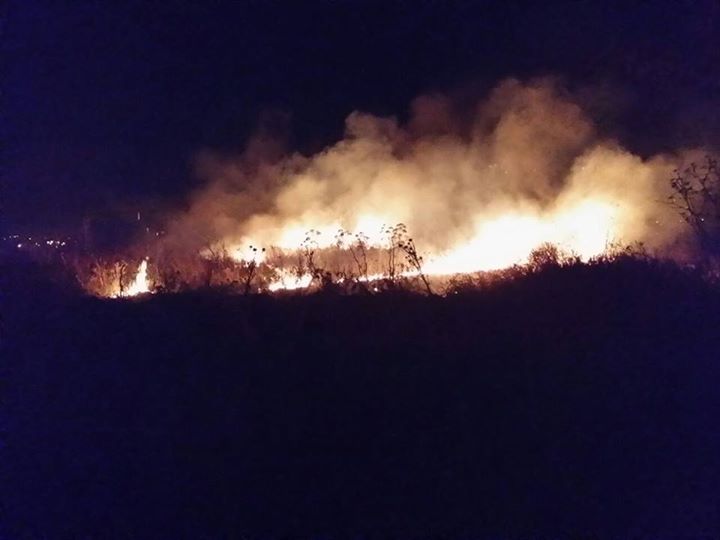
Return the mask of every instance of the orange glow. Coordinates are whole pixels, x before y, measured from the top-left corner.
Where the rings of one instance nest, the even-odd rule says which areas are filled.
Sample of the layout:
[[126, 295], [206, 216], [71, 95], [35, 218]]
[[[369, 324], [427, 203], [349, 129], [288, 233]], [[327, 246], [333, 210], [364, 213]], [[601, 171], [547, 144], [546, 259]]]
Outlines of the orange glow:
[[309, 274], [303, 274], [299, 276], [288, 271], [281, 269], [277, 272], [280, 274], [280, 278], [273, 282], [268, 286], [268, 290], [272, 292], [283, 290], [293, 290], [307, 288], [311, 283], [313, 277]]
[[[463, 242], [459, 242], [452, 249], [442, 252], [424, 254], [423, 272], [427, 275], [442, 276], [502, 269], [517, 264], [525, 264], [532, 251], [544, 244], [553, 244], [563, 251], [574, 255], [585, 261], [604, 253], [617, 235], [616, 224], [617, 208], [605, 201], [590, 199], [568, 208], [545, 214], [536, 212], [503, 214], [492, 219], [478, 219], [474, 234]], [[298, 275], [278, 268], [281, 277], [267, 288], [271, 291], [307, 288], [313, 280], [309, 274]], [[363, 229], [356, 231], [367, 237], [367, 247], [388, 248], [389, 239], [380, 220], [363, 217], [357, 223], [374, 225], [373, 236], [366, 234]], [[301, 249], [307, 234], [299, 234], [298, 229], [293, 227], [282, 233], [283, 249], [293, 251]], [[315, 228], [318, 234], [310, 235], [318, 248], [333, 246], [330, 234], [333, 226]], [[378, 273], [367, 276], [360, 276], [359, 281], [369, 282], [387, 278], [387, 274]], [[404, 277], [416, 276], [420, 272], [407, 270], [399, 274]], [[298, 242], [293, 245], [288, 241], [293, 237]]]
[[[242, 290], [300, 289], [326, 283], [365, 282], [416, 276], [442, 276], [496, 270], [526, 263], [534, 250], [552, 244], [559, 253], [584, 262], [604, 253], [611, 246], [641, 244], [652, 254], [674, 253], [687, 235], [683, 224], [662, 201], [667, 200], [667, 181], [678, 164], [690, 156], [691, 151], [643, 157], [631, 153], [614, 140], [606, 139], [570, 92], [553, 79], [523, 80], [505, 79], [478, 102], [456, 102], [452, 96], [422, 96], [412, 103], [407, 123], [356, 111], [347, 116], [343, 138], [312, 155], [290, 153], [264, 160], [262, 137], [235, 156], [207, 151], [198, 156], [198, 171], [207, 185], [192, 196], [187, 208], [170, 216], [156, 275], [162, 288], [245, 285]], [[95, 279], [104, 291], [111, 281], [117, 291], [118, 277], [108, 269], [107, 279]], [[176, 265], [174, 274], [165, 271], [165, 264]], [[134, 285], [127, 294], [147, 288]], [[161, 282], [167, 274], [170, 285]]]
[[429, 260], [424, 271], [430, 275], [447, 275], [500, 269], [525, 262], [533, 250], [546, 243], [552, 244], [563, 250], [576, 255], [585, 261], [604, 252], [615, 235], [613, 207], [607, 203], [595, 201], [587, 201], [574, 208], [543, 218], [537, 216], [509, 214], [479, 224], [473, 237], [468, 241], [447, 252]]

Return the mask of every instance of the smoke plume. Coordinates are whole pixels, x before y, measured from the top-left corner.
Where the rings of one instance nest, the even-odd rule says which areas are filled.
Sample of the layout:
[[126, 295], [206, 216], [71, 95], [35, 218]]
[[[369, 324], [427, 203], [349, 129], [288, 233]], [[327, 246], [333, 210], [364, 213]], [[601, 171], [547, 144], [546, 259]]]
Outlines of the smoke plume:
[[221, 244], [229, 247], [242, 245], [297, 247], [306, 231], [313, 229], [330, 236], [339, 228], [375, 236], [383, 225], [406, 224], [420, 251], [431, 254], [445, 252], [471, 240], [481, 226], [506, 215], [527, 216], [538, 220], [582, 211], [587, 201], [600, 201], [612, 210], [612, 237], [603, 241], [627, 243], [642, 242], [652, 250], [668, 249], [684, 229], [677, 214], [664, 203], [668, 194], [668, 180], [683, 155], [658, 155], [644, 159], [625, 150], [616, 142], [600, 135], [592, 119], [560, 84], [550, 79], [522, 82], [513, 79], [503, 81], [469, 110], [445, 95], [420, 96], [411, 105], [411, 115], [407, 123], [355, 111], [346, 118], [344, 139], [311, 156], [283, 152], [272, 136], [261, 133], [250, 142], [242, 155], [231, 156], [205, 151], [197, 159], [197, 172], [205, 181], [205, 187], [194, 195], [187, 211], [173, 217], [168, 229], [170, 240], [194, 249]]

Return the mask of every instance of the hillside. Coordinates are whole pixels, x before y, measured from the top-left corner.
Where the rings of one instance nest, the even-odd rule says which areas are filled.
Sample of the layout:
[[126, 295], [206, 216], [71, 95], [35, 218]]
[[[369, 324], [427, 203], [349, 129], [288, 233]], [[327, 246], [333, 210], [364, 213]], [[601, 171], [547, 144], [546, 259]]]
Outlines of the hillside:
[[22, 271], [10, 276], [4, 301], [3, 408], [7, 423], [2, 438], [3, 538], [274, 538], [303, 536], [321, 538], [583, 536], [716, 533], [720, 492], [720, 437], [713, 428], [720, 412], [720, 295], [717, 289], [669, 264], [632, 259], [546, 270], [513, 281], [442, 298], [395, 292], [368, 296], [305, 295], [243, 297], [208, 291], [116, 301], [100, 300], [62, 291]]

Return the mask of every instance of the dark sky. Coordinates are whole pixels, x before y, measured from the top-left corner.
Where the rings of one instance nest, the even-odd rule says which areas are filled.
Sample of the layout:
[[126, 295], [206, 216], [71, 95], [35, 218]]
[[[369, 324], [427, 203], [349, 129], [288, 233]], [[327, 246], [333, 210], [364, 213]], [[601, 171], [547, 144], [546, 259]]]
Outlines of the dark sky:
[[304, 152], [316, 150], [340, 136], [344, 119], [353, 109], [403, 116], [411, 99], [421, 93], [466, 87], [487, 88], [504, 76], [562, 75], [571, 86], [592, 85], [610, 89], [616, 111], [607, 117], [607, 128], [635, 150], [646, 153], [682, 145], [716, 143], [720, 116], [720, 7], [718, 0], [630, 2], [563, 2], [343, 1], [148, 2], [11, 0], [3, 14], [3, 211], [6, 228], [33, 229], [77, 224], [83, 216], [107, 213], [137, 204], [179, 204], [197, 183], [190, 166], [193, 154], [203, 147], [239, 148], [267, 112], [282, 111], [290, 117], [290, 145]]

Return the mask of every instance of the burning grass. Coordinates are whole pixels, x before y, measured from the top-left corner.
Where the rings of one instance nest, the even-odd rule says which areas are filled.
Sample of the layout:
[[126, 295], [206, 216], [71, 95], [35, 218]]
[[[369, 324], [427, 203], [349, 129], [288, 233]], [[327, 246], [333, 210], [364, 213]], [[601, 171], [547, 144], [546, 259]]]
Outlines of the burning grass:
[[461, 264], [456, 272], [439, 264], [437, 259], [426, 262], [402, 223], [388, 230], [388, 242], [383, 246], [369, 245], [365, 236], [339, 231], [335, 245], [320, 248], [316, 241], [317, 231], [309, 231], [298, 250], [248, 248], [249, 255], [238, 256], [237, 251], [223, 247], [211, 249], [195, 254], [172, 252], [162, 245], [155, 246], [156, 257], [135, 258], [75, 256], [63, 258], [63, 262], [86, 293], [103, 298], [121, 298], [153, 293], [175, 293], [192, 290], [214, 288], [233, 294], [263, 294], [325, 292], [340, 294], [373, 294], [398, 290], [429, 295], [457, 294], [462, 291], [483, 289], [499, 282], [510, 281], [548, 268], [600, 264], [626, 258], [650, 258], [642, 246], [609, 246], [596, 256], [586, 257], [566, 251], [554, 244], [543, 243], [531, 250], [526, 257], [504, 267], [466, 272]]

